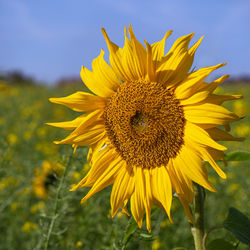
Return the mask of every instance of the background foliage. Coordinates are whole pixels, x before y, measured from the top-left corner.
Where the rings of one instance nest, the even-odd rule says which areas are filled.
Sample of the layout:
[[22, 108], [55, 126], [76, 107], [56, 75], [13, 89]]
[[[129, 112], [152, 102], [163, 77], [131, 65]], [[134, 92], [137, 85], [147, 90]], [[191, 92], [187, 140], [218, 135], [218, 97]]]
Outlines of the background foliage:
[[[106, 188], [87, 201], [85, 205], [80, 205], [80, 199], [88, 192], [87, 188], [82, 189], [75, 192], [69, 192], [70, 187], [81, 179], [87, 172], [89, 167], [86, 161], [87, 148], [78, 148], [74, 155], [70, 145], [59, 146], [52, 144], [53, 140], [60, 139], [66, 136], [67, 132], [45, 125], [45, 122], [64, 121], [73, 119], [77, 114], [64, 107], [49, 103], [48, 98], [66, 96], [78, 90], [83, 90], [83, 86], [73, 85], [62, 85], [58, 87], [50, 87], [26, 85], [7, 85], [1, 82], [0, 87], [0, 219], [0, 249], [61, 249], [155, 249], [172, 249], [176, 247], [183, 247], [183, 249], [193, 249], [193, 241], [183, 209], [177, 199], [173, 201], [172, 212], [174, 224], [170, 224], [164, 212], [157, 208], [153, 208], [152, 215], [152, 234], [148, 234], [144, 225], [142, 230], [139, 230], [133, 220], [120, 213], [114, 219], [110, 219], [110, 206], [109, 201], [111, 187]], [[249, 208], [249, 161], [230, 161], [227, 167], [222, 166], [229, 178], [222, 181], [209, 166], [210, 179], [217, 189], [217, 193], [207, 193], [206, 200], [206, 227], [209, 228], [222, 223], [227, 216], [229, 206], [233, 206], [248, 215]], [[245, 142], [228, 142], [224, 144], [229, 148], [228, 152], [250, 150], [250, 119], [247, 115], [249, 108], [250, 86], [233, 83], [218, 90], [222, 93], [244, 94], [245, 99], [226, 104], [240, 116], [246, 116], [242, 121], [234, 124], [232, 129], [233, 135], [246, 137]], [[223, 229], [210, 233], [207, 240], [208, 243], [217, 238], [223, 237], [238, 249], [249, 249], [245, 244], [239, 243], [233, 234]]]

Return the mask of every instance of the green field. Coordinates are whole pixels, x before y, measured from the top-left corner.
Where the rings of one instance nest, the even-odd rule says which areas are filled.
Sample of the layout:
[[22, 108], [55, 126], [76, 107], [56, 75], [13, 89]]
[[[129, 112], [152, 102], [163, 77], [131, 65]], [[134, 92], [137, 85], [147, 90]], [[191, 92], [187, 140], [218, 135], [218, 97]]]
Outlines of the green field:
[[[58, 249], [101, 249], [122, 249], [125, 245], [124, 237], [127, 227], [133, 228], [134, 221], [125, 215], [120, 213], [112, 220], [110, 216], [110, 187], [96, 194], [83, 205], [80, 204], [80, 199], [88, 192], [87, 188], [81, 189], [75, 192], [69, 192], [70, 187], [81, 179], [87, 172], [89, 167], [86, 161], [87, 147], [78, 148], [75, 154], [72, 154], [72, 147], [68, 145], [54, 145], [52, 141], [66, 137], [67, 132], [45, 125], [46, 122], [53, 122], [70, 120], [78, 115], [65, 107], [49, 103], [48, 98], [65, 96], [73, 93], [77, 90], [81, 90], [81, 86], [56, 87], [26, 86], [0, 86], [0, 213], [0, 249]], [[221, 162], [221, 165], [229, 177], [225, 180], [220, 179], [210, 167], [209, 170], [210, 179], [217, 189], [217, 193], [207, 193], [206, 204], [206, 228], [222, 223], [227, 215], [228, 207], [233, 206], [246, 214], [250, 211], [249, 194], [249, 161], [241, 162], [230, 162], [226, 168]], [[142, 230], [136, 229], [129, 239], [124, 249], [172, 249], [176, 247], [184, 247], [184, 249], [194, 249], [189, 226], [183, 209], [178, 201], [174, 199], [172, 210], [174, 225], [170, 223], [163, 211], [158, 208], [152, 208], [152, 233], [149, 235], [144, 224]], [[236, 136], [246, 137], [245, 142], [230, 142], [223, 144], [229, 147], [228, 152], [239, 150], [250, 151], [250, 119], [248, 115], [250, 95], [250, 86], [235, 84], [218, 89], [223, 93], [243, 94], [245, 99], [225, 104], [241, 116], [246, 116], [242, 121], [235, 123], [232, 127], [232, 133]], [[207, 241], [223, 236], [229, 241], [236, 243], [237, 239], [229, 232], [222, 229], [211, 233]], [[237, 249], [248, 249], [246, 245], [240, 243]]]

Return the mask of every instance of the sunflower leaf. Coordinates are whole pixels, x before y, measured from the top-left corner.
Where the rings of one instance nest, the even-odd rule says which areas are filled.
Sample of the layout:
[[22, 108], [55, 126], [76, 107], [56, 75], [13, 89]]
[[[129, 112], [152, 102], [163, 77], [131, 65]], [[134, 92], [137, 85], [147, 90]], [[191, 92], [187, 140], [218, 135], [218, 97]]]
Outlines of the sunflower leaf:
[[125, 232], [125, 234], [122, 241], [123, 244], [126, 244], [130, 237], [131, 237], [138, 227], [137, 223], [131, 218], [131, 220], [130, 220]]
[[228, 161], [243, 161], [250, 160], [250, 153], [248, 152], [241, 151], [243, 152], [238, 151], [240, 152], [233, 152], [225, 154], [225, 160]]
[[149, 240], [153, 239], [152, 235], [150, 234], [141, 233], [140, 236], [145, 239]]
[[216, 239], [212, 241], [207, 245], [206, 249], [209, 250], [222, 250], [220, 249], [234, 250], [235, 248], [236, 247], [229, 242], [222, 239]]
[[237, 239], [246, 244], [250, 244], [250, 221], [247, 217], [247, 216], [240, 212], [240, 211], [233, 207], [230, 207], [229, 209], [229, 213], [227, 217], [223, 223], [222, 224], [224, 227], [225, 228], [234, 234]]

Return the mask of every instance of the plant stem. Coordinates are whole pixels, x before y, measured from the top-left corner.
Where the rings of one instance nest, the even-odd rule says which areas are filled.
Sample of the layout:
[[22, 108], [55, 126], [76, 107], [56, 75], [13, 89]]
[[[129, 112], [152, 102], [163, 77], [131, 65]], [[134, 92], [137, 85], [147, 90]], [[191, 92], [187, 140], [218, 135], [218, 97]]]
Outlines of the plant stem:
[[63, 185], [65, 179], [67, 168], [69, 165], [71, 160], [72, 154], [71, 154], [65, 166], [62, 177], [61, 177], [59, 185], [57, 191], [56, 195], [54, 208], [52, 217], [49, 228], [48, 233], [46, 239], [44, 250], [46, 250], [48, 249], [50, 237], [54, 226], [54, 224], [56, 220], [59, 215], [57, 212], [58, 206], [59, 195]]
[[202, 243], [204, 235], [204, 210], [205, 194], [205, 189], [196, 183], [194, 183], [194, 224], [192, 230], [193, 236], [194, 238], [195, 250], [203, 250]]

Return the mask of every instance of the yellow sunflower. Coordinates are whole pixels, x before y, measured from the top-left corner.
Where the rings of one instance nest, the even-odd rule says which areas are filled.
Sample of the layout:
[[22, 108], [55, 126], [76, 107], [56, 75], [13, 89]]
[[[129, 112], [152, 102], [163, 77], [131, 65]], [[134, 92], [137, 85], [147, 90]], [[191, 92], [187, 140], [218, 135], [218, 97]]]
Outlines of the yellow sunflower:
[[53, 184], [58, 180], [57, 177], [61, 176], [64, 167], [61, 164], [53, 162], [48, 161], [44, 161], [41, 167], [35, 169], [35, 177], [32, 184], [34, 194], [39, 198], [42, 199], [47, 199], [48, 197], [48, 190], [49, 186]]
[[[129, 28], [129, 37], [125, 26], [125, 43], [122, 49], [109, 40], [106, 30], [102, 29], [109, 51], [109, 58], [110, 66], [104, 59], [104, 50], [92, 63], [92, 71], [82, 66], [81, 77], [85, 85], [94, 93], [78, 92], [64, 98], [50, 98], [51, 102], [64, 105], [76, 111], [84, 113], [72, 121], [48, 124], [58, 127], [74, 131], [63, 140], [54, 142], [58, 144], [72, 144], [74, 148], [89, 145], [88, 160], [91, 166], [90, 171], [72, 190], [82, 187], [92, 187], [88, 193], [81, 201], [84, 202], [97, 192], [109, 185], [113, 184], [111, 196], [111, 212], [114, 217], [120, 207], [127, 213], [127, 204], [130, 198], [131, 212], [138, 225], [142, 226], [145, 212], [147, 227], [151, 231], [151, 208], [153, 204], [163, 208], [172, 222], [170, 211], [172, 199], [172, 192], [175, 191], [184, 207], [189, 220], [193, 220], [187, 204], [193, 202], [193, 181], [211, 191], [216, 191], [208, 180], [208, 174], [202, 161], [208, 161], [221, 178], [226, 178], [226, 174], [219, 168], [215, 160], [223, 160], [223, 151], [227, 149], [215, 141], [239, 140], [228, 133], [229, 123], [240, 119], [237, 115], [220, 106], [224, 101], [243, 98], [239, 95], [217, 95], [212, 92], [229, 76], [225, 75], [211, 83], [203, 82], [211, 72], [225, 65], [221, 64], [190, 72], [195, 52], [200, 43], [202, 38], [189, 48], [190, 41], [194, 34], [190, 34], [177, 39], [167, 54], [164, 53], [166, 39], [171, 35], [172, 31], [168, 31], [162, 40], [151, 45], [145, 41], [145, 48], [136, 38], [130, 25]], [[227, 130], [218, 127], [223, 125]]]

